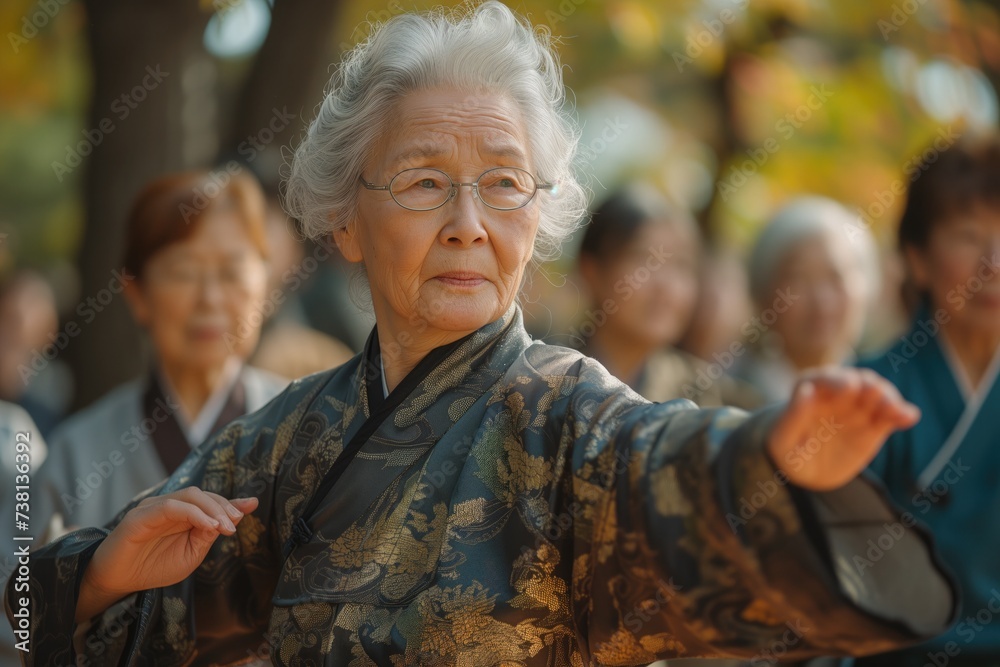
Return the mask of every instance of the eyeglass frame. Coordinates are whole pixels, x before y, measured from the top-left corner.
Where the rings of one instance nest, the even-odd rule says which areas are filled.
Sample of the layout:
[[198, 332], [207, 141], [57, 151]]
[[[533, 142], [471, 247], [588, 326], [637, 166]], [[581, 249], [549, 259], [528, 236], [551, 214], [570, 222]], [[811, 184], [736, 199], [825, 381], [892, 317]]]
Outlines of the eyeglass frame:
[[[502, 166], [488, 169], [481, 173], [474, 182], [468, 183], [461, 182], [456, 183], [448, 173], [442, 170], [430, 167], [413, 167], [401, 170], [394, 175], [386, 185], [377, 185], [367, 182], [360, 173], [358, 179], [367, 190], [388, 191], [394, 202], [403, 209], [414, 211], [429, 211], [438, 209], [457, 197], [460, 187], [469, 186], [476, 197], [484, 205], [494, 210], [505, 211], [511, 211], [518, 210], [528, 205], [535, 197], [539, 190], [551, 190], [555, 187], [555, 183], [543, 182], [539, 183], [535, 176], [528, 170], [517, 167], [508, 167]], [[395, 196], [391, 189], [392, 182], [404, 172], [422, 170], [435, 171], [447, 177], [451, 185], [451, 192], [445, 200], [436, 206], [429, 208], [412, 208], [401, 203]], [[486, 202], [480, 194], [478, 185], [483, 176], [492, 171], [501, 169], [516, 169], [529, 175], [536, 186], [534, 190], [524, 203], [512, 208], [503, 208], [494, 206]]]

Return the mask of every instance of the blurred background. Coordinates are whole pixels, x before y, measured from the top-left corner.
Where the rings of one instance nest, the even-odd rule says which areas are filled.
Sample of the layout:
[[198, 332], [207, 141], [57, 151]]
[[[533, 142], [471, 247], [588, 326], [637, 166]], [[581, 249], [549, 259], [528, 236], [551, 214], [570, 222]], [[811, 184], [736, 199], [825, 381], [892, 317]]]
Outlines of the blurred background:
[[[558, 37], [567, 84], [583, 128], [580, 168], [597, 204], [609, 193], [637, 178], [655, 184], [677, 205], [692, 212], [706, 239], [720, 280], [720, 308], [738, 323], [747, 317], [748, 300], [725, 296], [745, 283], [738, 267], [765, 220], [788, 199], [804, 192], [841, 201], [873, 233], [881, 248], [884, 298], [868, 320], [859, 348], [873, 350], [899, 332], [907, 317], [896, 296], [900, 281], [893, 234], [915, 163], [927, 147], [970, 129], [997, 125], [1000, 70], [1000, 3], [978, 0], [513, 0], [506, 3]], [[140, 187], [163, 172], [238, 162], [258, 176], [273, 204], [276, 200], [284, 162], [307, 124], [339, 55], [366, 36], [369, 24], [405, 11], [452, 3], [316, 0], [189, 0], [168, 3], [136, 0], [7, 0], [0, 7], [0, 195], [0, 284], [28, 274], [41, 281], [5, 300], [5, 350], [18, 356], [1, 394], [10, 401], [28, 389], [64, 415], [88, 404], [124, 380], [141, 374], [145, 362], [139, 332], [118, 292], [125, 218]], [[287, 266], [303, 268], [302, 279], [275, 285], [296, 292], [306, 325], [357, 350], [369, 326], [355, 309], [330, 306], [330, 290], [346, 291], [343, 269], [335, 262], [304, 266], [316, 247], [299, 243], [289, 222]], [[527, 323], [534, 334], [559, 340], [589, 303], [574, 272], [578, 237], [559, 261], [534, 273], [524, 299]], [[688, 338], [688, 349], [710, 358], [714, 346], [703, 337]]]

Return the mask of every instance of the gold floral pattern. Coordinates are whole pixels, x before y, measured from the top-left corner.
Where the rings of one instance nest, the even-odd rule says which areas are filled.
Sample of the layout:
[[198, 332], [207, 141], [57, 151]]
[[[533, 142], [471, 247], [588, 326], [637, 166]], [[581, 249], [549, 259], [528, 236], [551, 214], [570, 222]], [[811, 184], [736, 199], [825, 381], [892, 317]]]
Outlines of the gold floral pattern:
[[[96, 664], [234, 664], [263, 647], [276, 665], [566, 666], [646, 664], [656, 659], [713, 655], [751, 656], [781, 637], [790, 618], [827, 619], [791, 648], [790, 655], [851, 652], [858, 646], [894, 647], [923, 637], [900, 622], [905, 609], [889, 621], [849, 603], [803, 528], [801, 493], [778, 484], [750, 522], [735, 529], [726, 518], [775, 473], [763, 451], [773, 414], [697, 410], [687, 401], [650, 405], [590, 360], [572, 351], [529, 341], [517, 309], [478, 332], [429, 373], [376, 430], [311, 520], [313, 536], [285, 557], [283, 549], [293, 524], [346, 443], [370, 416], [368, 351], [340, 368], [296, 381], [265, 409], [236, 421], [190, 458], [155, 493], [167, 493], [192, 483], [228, 496], [257, 496], [261, 503], [231, 537], [220, 537], [199, 569], [183, 583], [138, 594], [130, 632], [111, 633], [111, 610], [86, 627], [87, 641], [73, 645], [75, 584], [109, 528], [79, 530], [33, 554], [32, 600], [38, 623], [30, 665], [70, 664], [78, 652]], [[793, 574], [776, 565], [792, 560], [800, 564]], [[799, 594], [804, 576], [809, 582], [809, 597]]]

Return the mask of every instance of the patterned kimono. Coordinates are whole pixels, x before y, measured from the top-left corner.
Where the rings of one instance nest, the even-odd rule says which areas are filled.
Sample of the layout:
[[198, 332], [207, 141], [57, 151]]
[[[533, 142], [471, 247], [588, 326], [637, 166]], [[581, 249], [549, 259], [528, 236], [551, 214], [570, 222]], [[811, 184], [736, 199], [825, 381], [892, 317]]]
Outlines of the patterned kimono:
[[[961, 588], [962, 607], [959, 621], [947, 633], [926, 644], [906, 651], [857, 661], [859, 665], [903, 667], [947, 663], [951, 665], [1000, 665], [1000, 533], [995, 520], [1000, 512], [1000, 353], [998, 349], [977, 388], [970, 387], [960, 364], [938, 328], [948, 313], [921, 309], [907, 333], [881, 356], [861, 364], [877, 371], [896, 385], [903, 396], [921, 409], [922, 419], [914, 428], [893, 434], [871, 466], [901, 507], [931, 528], [945, 563], [954, 570]], [[863, 554], [858, 567], [875, 574], [883, 565], [870, 554]]]
[[[70, 665], [81, 654], [93, 664], [146, 665], [227, 664], [269, 655], [274, 664], [295, 666], [442, 665], [641, 665], [661, 658], [715, 655], [733, 658], [883, 652], [942, 632], [953, 616], [953, 590], [920, 529], [905, 531], [885, 558], [899, 566], [859, 579], [847, 556], [899, 519], [878, 489], [862, 479], [832, 493], [808, 494], [784, 484], [763, 449], [777, 412], [701, 411], [687, 400], [651, 405], [578, 352], [530, 341], [515, 307], [506, 316], [452, 345], [432, 351], [386, 398], [382, 391], [377, 335], [372, 335], [364, 352], [342, 367], [295, 381], [265, 408], [236, 421], [193, 453], [155, 493], [168, 493], [193, 484], [228, 497], [257, 496], [261, 506], [242, 520], [235, 535], [219, 537], [201, 566], [181, 584], [135, 593], [85, 624], [73, 624], [80, 576], [108, 529], [81, 529], [31, 555], [31, 653], [27, 664]], [[344, 472], [330, 491], [309, 502], [328, 470]], [[358, 440], [364, 444], [345, 469], [338, 456]], [[13, 578], [7, 587], [6, 612], [12, 616]]]

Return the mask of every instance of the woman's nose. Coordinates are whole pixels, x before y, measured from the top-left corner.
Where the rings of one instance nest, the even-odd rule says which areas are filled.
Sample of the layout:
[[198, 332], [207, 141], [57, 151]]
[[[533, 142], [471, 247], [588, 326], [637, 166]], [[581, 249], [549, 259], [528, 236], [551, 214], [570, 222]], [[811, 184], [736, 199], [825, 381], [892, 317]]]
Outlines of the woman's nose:
[[441, 231], [441, 241], [447, 244], [465, 246], [485, 242], [488, 236], [484, 222], [485, 211], [473, 187], [466, 185], [455, 185], [452, 196], [445, 206], [447, 220]]
[[222, 303], [224, 294], [223, 283], [223, 279], [217, 272], [209, 271], [202, 272], [202, 274], [199, 286], [199, 300], [205, 303], [214, 305]]

